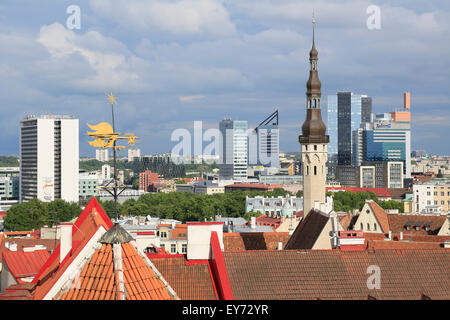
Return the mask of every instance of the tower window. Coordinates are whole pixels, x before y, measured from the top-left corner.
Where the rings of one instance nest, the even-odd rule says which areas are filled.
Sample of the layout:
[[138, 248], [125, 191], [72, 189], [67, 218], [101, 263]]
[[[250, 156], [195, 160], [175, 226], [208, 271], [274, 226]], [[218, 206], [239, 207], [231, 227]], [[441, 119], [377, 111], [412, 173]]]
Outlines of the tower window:
[[316, 152], [317, 149], [317, 145], [314, 145], [314, 149]]
[[307, 175], [309, 175], [309, 166], [307, 166]]
[[314, 175], [317, 175], [317, 166], [314, 166]]

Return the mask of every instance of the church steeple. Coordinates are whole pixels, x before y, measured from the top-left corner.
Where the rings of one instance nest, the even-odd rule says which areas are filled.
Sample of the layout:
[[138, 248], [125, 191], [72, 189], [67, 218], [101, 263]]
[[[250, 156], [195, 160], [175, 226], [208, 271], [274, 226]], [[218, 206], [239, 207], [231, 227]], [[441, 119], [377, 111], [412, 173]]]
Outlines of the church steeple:
[[309, 54], [310, 67], [306, 93], [306, 119], [302, 126], [302, 133], [299, 137], [299, 141], [301, 145], [303, 180], [303, 199], [304, 215], [306, 216], [315, 205], [316, 203], [325, 203], [326, 199], [325, 194], [325, 189], [327, 170], [326, 166], [327, 158], [327, 145], [329, 141], [329, 136], [325, 135], [326, 131], [326, 127], [321, 117], [321, 84], [318, 74], [318, 53], [315, 43], [315, 20], [313, 17], [313, 28], [312, 47]]
[[307, 116], [302, 128], [302, 134], [299, 138], [301, 144], [305, 143], [309, 141], [328, 143], [329, 137], [325, 135], [326, 129], [325, 125], [321, 117], [321, 83], [318, 74], [318, 52], [315, 46], [315, 25], [316, 21], [313, 17], [313, 32], [312, 47], [309, 55], [310, 67], [309, 78], [306, 85], [307, 89], [306, 93], [307, 103], [306, 107], [307, 111]]

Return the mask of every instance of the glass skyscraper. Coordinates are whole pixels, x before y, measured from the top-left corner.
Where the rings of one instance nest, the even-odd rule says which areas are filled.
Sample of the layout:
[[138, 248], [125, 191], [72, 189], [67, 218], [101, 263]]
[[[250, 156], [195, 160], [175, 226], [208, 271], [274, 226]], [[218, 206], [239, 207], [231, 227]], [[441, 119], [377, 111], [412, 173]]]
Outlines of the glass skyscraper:
[[220, 178], [225, 180], [230, 179], [247, 179], [248, 158], [247, 155], [248, 152], [247, 147], [247, 127], [248, 129], [247, 121], [239, 120], [224, 119], [220, 122], [219, 127], [222, 136], [220, 150]]

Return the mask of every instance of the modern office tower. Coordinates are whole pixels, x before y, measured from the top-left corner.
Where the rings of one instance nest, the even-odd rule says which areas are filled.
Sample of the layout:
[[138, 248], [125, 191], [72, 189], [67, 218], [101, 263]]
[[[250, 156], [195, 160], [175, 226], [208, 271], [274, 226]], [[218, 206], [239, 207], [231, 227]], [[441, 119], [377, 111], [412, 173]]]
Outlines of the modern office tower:
[[79, 171], [79, 126], [78, 119], [65, 115], [44, 115], [38, 116], [28, 115], [20, 123], [20, 202], [28, 201], [33, 198], [48, 202], [58, 198], [71, 202], [77, 202], [79, 198]]
[[[277, 110], [261, 122], [249, 136], [248, 145], [248, 164], [275, 168], [279, 168], [279, 140], [278, 117], [278, 110]], [[252, 139], [254, 139], [256, 134], [256, 151]]]
[[410, 113], [408, 109], [404, 108], [403, 110], [380, 114], [376, 114], [373, 125], [373, 129], [365, 130], [364, 135], [364, 157], [365, 161], [403, 161], [404, 178], [409, 178], [411, 173], [411, 138]]
[[359, 187], [363, 188], [367, 187], [380, 188], [403, 188], [403, 162], [373, 161], [363, 161], [361, 166], [346, 165], [342, 166], [337, 166], [336, 171], [336, 178], [342, 186], [353, 187]]
[[303, 181], [304, 215], [306, 216], [314, 206], [314, 202], [325, 203], [326, 201], [325, 192], [327, 152], [327, 145], [329, 142], [329, 137], [326, 133], [326, 126], [322, 120], [321, 113], [321, 83], [318, 76], [318, 51], [316, 50], [314, 38], [314, 30], [315, 20], [313, 20], [313, 35], [312, 48], [310, 52], [310, 67], [309, 78], [307, 82], [307, 89], [306, 93], [307, 103], [306, 110], [307, 112], [305, 121], [302, 126], [302, 133], [299, 137], [299, 141], [301, 145], [301, 153], [303, 168]]
[[109, 156], [108, 149], [96, 149], [96, 160], [103, 162], [105, 162], [109, 161]]
[[354, 164], [352, 161], [352, 132], [361, 126], [361, 95], [350, 92], [337, 92], [338, 112], [338, 116], [337, 120], [338, 124], [338, 141], [337, 145], [338, 151], [338, 165], [349, 165]]
[[371, 122], [372, 104], [372, 98], [367, 96], [368, 95], [361, 95], [361, 123], [369, 123]]
[[135, 157], [138, 158], [140, 158], [141, 154], [140, 149], [128, 149], [128, 160], [129, 162], [133, 161]]
[[247, 179], [248, 157], [248, 152], [247, 145], [248, 141], [247, 132], [247, 121], [233, 120], [228, 118], [221, 121], [219, 125], [219, 129], [221, 133], [220, 150], [220, 163], [219, 167], [220, 171], [220, 179], [225, 180], [235, 179], [240, 180]]

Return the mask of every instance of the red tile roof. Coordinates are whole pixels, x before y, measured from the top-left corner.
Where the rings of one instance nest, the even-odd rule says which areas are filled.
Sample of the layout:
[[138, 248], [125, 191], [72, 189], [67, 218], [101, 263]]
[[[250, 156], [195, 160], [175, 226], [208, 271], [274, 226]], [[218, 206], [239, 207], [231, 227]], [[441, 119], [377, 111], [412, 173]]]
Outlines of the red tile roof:
[[273, 250], [277, 249], [278, 242], [282, 242], [283, 247], [285, 246], [290, 236], [288, 232], [245, 232], [241, 233], [224, 233], [223, 235], [224, 251], [234, 251], [257, 250]]
[[38, 272], [50, 256], [49, 252], [46, 250], [36, 250], [32, 252], [14, 251], [5, 250], [3, 253], [3, 258], [9, 270], [14, 277], [18, 280], [25, 277], [34, 277]]
[[[387, 218], [389, 222], [389, 226], [391, 231], [396, 233], [403, 232], [405, 236], [406, 234], [423, 235], [429, 235], [437, 234], [444, 223], [446, 219], [446, 216], [440, 216], [418, 215], [392, 214], [388, 214]], [[428, 231], [424, 228], [426, 223], [431, 223], [430, 228]], [[413, 222], [409, 230], [406, 229], [405, 226], [409, 222]], [[417, 231], [414, 225], [421, 222], [421, 226], [420, 226]]]
[[[70, 300], [74, 299], [81, 300], [102, 300], [127, 298], [131, 300], [152, 299], [164, 299], [177, 298], [176, 294], [162, 277], [158, 271], [144, 255], [140, 255], [130, 242], [131, 236], [119, 226], [114, 226], [97, 201], [93, 197], [74, 225], [72, 236], [73, 241], [72, 250], [63, 261], [59, 264], [59, 245], [32, 282], [37, 285], [33, 293], [33, 300], [42, 300], [64, 274], [85, 247], [93, 235], [102, 227], [107, 231], [115, 231], [100, 239], [102, 241], [114, 241], [122, 239], [122, 244], [117, 247], [117, 256], [112, 252], [110, 243], [103, 243], [99, 249], [93, 251], [92, 255], [85, 257], [84, 264], [76, 267], [73, 271], [79, 270], [74, 279], [64, 285], [58, 284], [60, 291], [51, 298], [56, 299]], [[93, 245], [99, 245], [98, 241]], [[122, 267], [116, 270], [122, 263]]]
[[[118, 299], [118, 272], [114, 270], [114, 256], [111, 244], [102, 244], [101, 248], [95, 251], [89, 262], [86, 263], [79, 276], [74, 279], [68, 291], [58, 293], [54, 298], [57, 300], [114, 300]], [[168, 293], [167, 286], [144, 261], [142, 257], [137, 253], [135, 248], [129, 243], [121, 243], [125, 292], [125, 299], [130, 300], [161, 300], [174, 299]]]
[[17, 237], [9, 238], [4, 238], [2, 242], [2, 236], [4, 235], [0, 234], [0, 259], [1, 261], [3, 251], [8, 250], [5, 246], [6, 243], [13, 244], [17, 244], [17, 251], [23, 251], [23, 247], [33, 247], [37, 245], [42, 245], [46, 247], [46, 250], [50, 252], [54, 250], [57, 245], [59, 244], [59, 240], [53, 239], [44, 239], [22, 238], [15, 238]]
[[150, 259], [163, 276], [182, 300], [216, 300], [217, 297], [208, 262], [189, 264], [186, 260], [184, 256], [173, 256], [175, 257], [153, 258]]
[[37, 286], [34, 292], [34, 299], [39, 300], [43, 299], [56, 282], [62, 275], [85, 246], [92, 236], [101, 226], [107, 230], [113, 226], [113, 224], [96, 199], [92, 198], [88, 204], [74, 224], [72, 235], [73, 244], [71, 253], [60, 266], [60, 246], [58, 245], [46, 263], [38, 273], [33, 281]]
[[[450, 295], [450, 280], [449, 276], [450, 256], [448, 248], [440, 250], [377, 250], [373, 252], [361, 251], [323, 250], [300, 250], [225, 252], [223, 254], [235, 300], [236, 299], [268, 300], [307, 299], [351, 299], [366, 300], [369, 295], [377, 299], [421, 299], [422, 294], [434, 299], [448, 299]], [[367, 279], [374, 273], [367, 273], [368, 267], [372, 265], [379, 266], [381, 273], [381, 288], [372, 290], [367, 287]]]
[[326, 187], [326, 192], [327, 192], [350, 191], [355, 193], [358, 192], [373, 192], [378, 198], [382, 198], [391, 197], [391, 195], [388, 189], [386, 188], [365, 188], [345, 187]]
[[381, 227], [381, 228], [384, 233], [388, 233], [390, 229], [390, 226], [388, 218], [388, 214], [374, 201], [369, 201], [369, 205]]
[[187, 225], [185, 224], [177, 224], [173, 230], [171, 232], [171, 239], [174, 240], [187, 240]]

